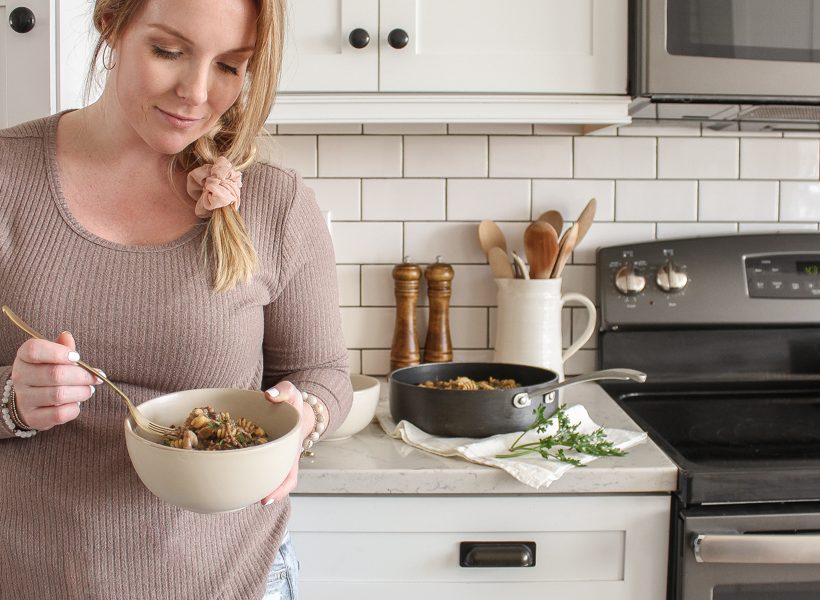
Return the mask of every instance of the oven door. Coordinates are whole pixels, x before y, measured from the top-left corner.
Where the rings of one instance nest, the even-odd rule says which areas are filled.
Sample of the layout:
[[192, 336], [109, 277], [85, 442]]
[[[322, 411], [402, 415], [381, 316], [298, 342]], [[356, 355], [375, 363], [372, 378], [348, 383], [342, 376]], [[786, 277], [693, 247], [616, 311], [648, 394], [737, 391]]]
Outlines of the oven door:
[[639, 0], [643, 8], [642, 26], [646, 29], [641, 40], [640, 94], [659, 98], [683, 96], [702, 100], [726, 100], [750, 98], [777, 98], [801, 101], [820, 97], [820, 62], [820, 0], [778, 0], [774, 2], [755, 0]]
[[750, 505], [746, 507], [697, 507], [683, 510], [679, 521], [678, 576], [678, 599], [683, 600], [814, 600], [820, 597], [820, 507], [813, 504], [790, 503], [774, 505]]

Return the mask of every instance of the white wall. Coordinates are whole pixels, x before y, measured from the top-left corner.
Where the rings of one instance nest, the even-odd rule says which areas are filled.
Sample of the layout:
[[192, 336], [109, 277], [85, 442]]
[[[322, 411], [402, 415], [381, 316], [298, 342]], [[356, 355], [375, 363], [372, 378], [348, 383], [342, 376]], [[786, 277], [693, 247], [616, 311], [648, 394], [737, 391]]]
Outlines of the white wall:
[[[354, 373], [387, 374], [395, 311], [391, 268], [406, 255], [423, 266], [439, 257], [455, 266], [450, 318], [456, 360], [492, 360], [495, 290], [489, 269], [477, 241], [477, 222], [488, 217], [499, 222], [511, 246], [523, 255], [521, 237], [528, 221], [549, 209], [558, 209], [570, 223], [593, 195], [599, 201], [595, 222], [564, 272], [564, 291], [580, 291], [595, 300], [594, 251], [599, 246], [664, 238], [755, 231], [817, 230], [820, 219], [820, 134], [756, 134], [716, 133], [696, 123], [659, 124], [638, 122], [585, 135], [576, 126], [512, 125], [371, 125], [279, 126], [264, 149], [277, 162], [299, 170], [316, 192], [321, 208], [332, 212], [344, 328]], [[595, 337], [567, 364], [567, 374], [589, 371], [595, 366]], [[564, 345], [583, 330], [583, 310], [564, 309]], [[420, 343], [424, 341], [426, 322], [426, 291], [424, 286], [418, 315]]]

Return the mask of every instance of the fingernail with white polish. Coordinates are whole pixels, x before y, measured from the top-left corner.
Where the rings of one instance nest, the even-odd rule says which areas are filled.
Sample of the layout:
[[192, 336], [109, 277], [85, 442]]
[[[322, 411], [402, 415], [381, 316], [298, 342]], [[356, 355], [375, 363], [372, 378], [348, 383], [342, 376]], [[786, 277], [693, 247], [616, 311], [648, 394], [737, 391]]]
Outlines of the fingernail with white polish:
[[268, 395], [274, 398], [278, 396], [279, 395], [279, 391], [276, 387], [272, 387], [265, 391]]
[[274, 500], [273, 498], [269, 498], [263, 502], [263, 506], [267, 506], [271, 504]]
[[96, 388], [92, 385], [93, 386], [89, 386], [91, 391], [91, 395], [93, 396], [95, 394], [96, 390]]
[[78, 352], [74, 351], [70, 351], [68, 355], [68, 360], [74, 362], [76, 362], [80, 360], [80, 356]]

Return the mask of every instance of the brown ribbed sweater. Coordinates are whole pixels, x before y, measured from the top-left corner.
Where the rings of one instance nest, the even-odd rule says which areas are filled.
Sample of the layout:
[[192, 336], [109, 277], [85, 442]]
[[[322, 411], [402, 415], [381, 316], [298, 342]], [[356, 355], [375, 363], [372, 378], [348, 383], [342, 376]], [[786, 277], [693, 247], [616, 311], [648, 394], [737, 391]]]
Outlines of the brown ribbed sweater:
[[[284, 378], [322, 399], [328, 406], [331, 430], [340, 423], [352, 400], [338, 306], [336, 276], [331, 240], [312, 194], [295, 172], [259, 163], [244, 176], [241, 210], [260, 258], [260, 270], [251, 281], [225, 294], [212, 292], [200, 249], [203, 227], [197, 226], [177, 240], [158, 246], [124, 246], [94, 236], [73, 218], [62, 195], [54, 138], [59, 115], [0, 131], [0, 303], [9, 305], [38, 330], [53, 339], [64, 329], [73, 333], [82, 359], [106, 372], [136, 403], [175, 390], [213, 387], [266, 388]], [[260, 599], [291, 509], [287, 501], [220, 515], [199, 515], [162, 503], [141, 484], [128, 459], [122, 430], [127, 411], [121, 399], [102, 384], [76, 420], [27, 439], [12, 437], [0, 419], [0, 599]], [[0, 316], [0, 385], [8, 378], [17, 349], [26, 337]]]

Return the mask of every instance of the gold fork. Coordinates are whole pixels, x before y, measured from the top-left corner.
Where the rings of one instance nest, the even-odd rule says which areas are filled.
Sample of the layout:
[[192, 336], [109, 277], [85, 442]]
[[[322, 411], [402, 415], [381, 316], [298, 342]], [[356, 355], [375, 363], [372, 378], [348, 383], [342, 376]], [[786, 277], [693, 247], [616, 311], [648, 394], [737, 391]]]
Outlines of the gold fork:
[[[138, 427], [147, 432], [164, 436], [176, 433], [175, 429], [160, 425], [146, 418], [133, 404], [124, 392], [97, 369], [94, 368], [82, 361], [77, 361], [78, 365], [93, 375], [99, 378], [113, 388], [125, 401], [132, 417]], [[33, 338], [42, 339], [47, 339], [30, 326], [17, 315], [7, 306], [3, 305], [2, 312], [10, 319], [13, 324]]]

